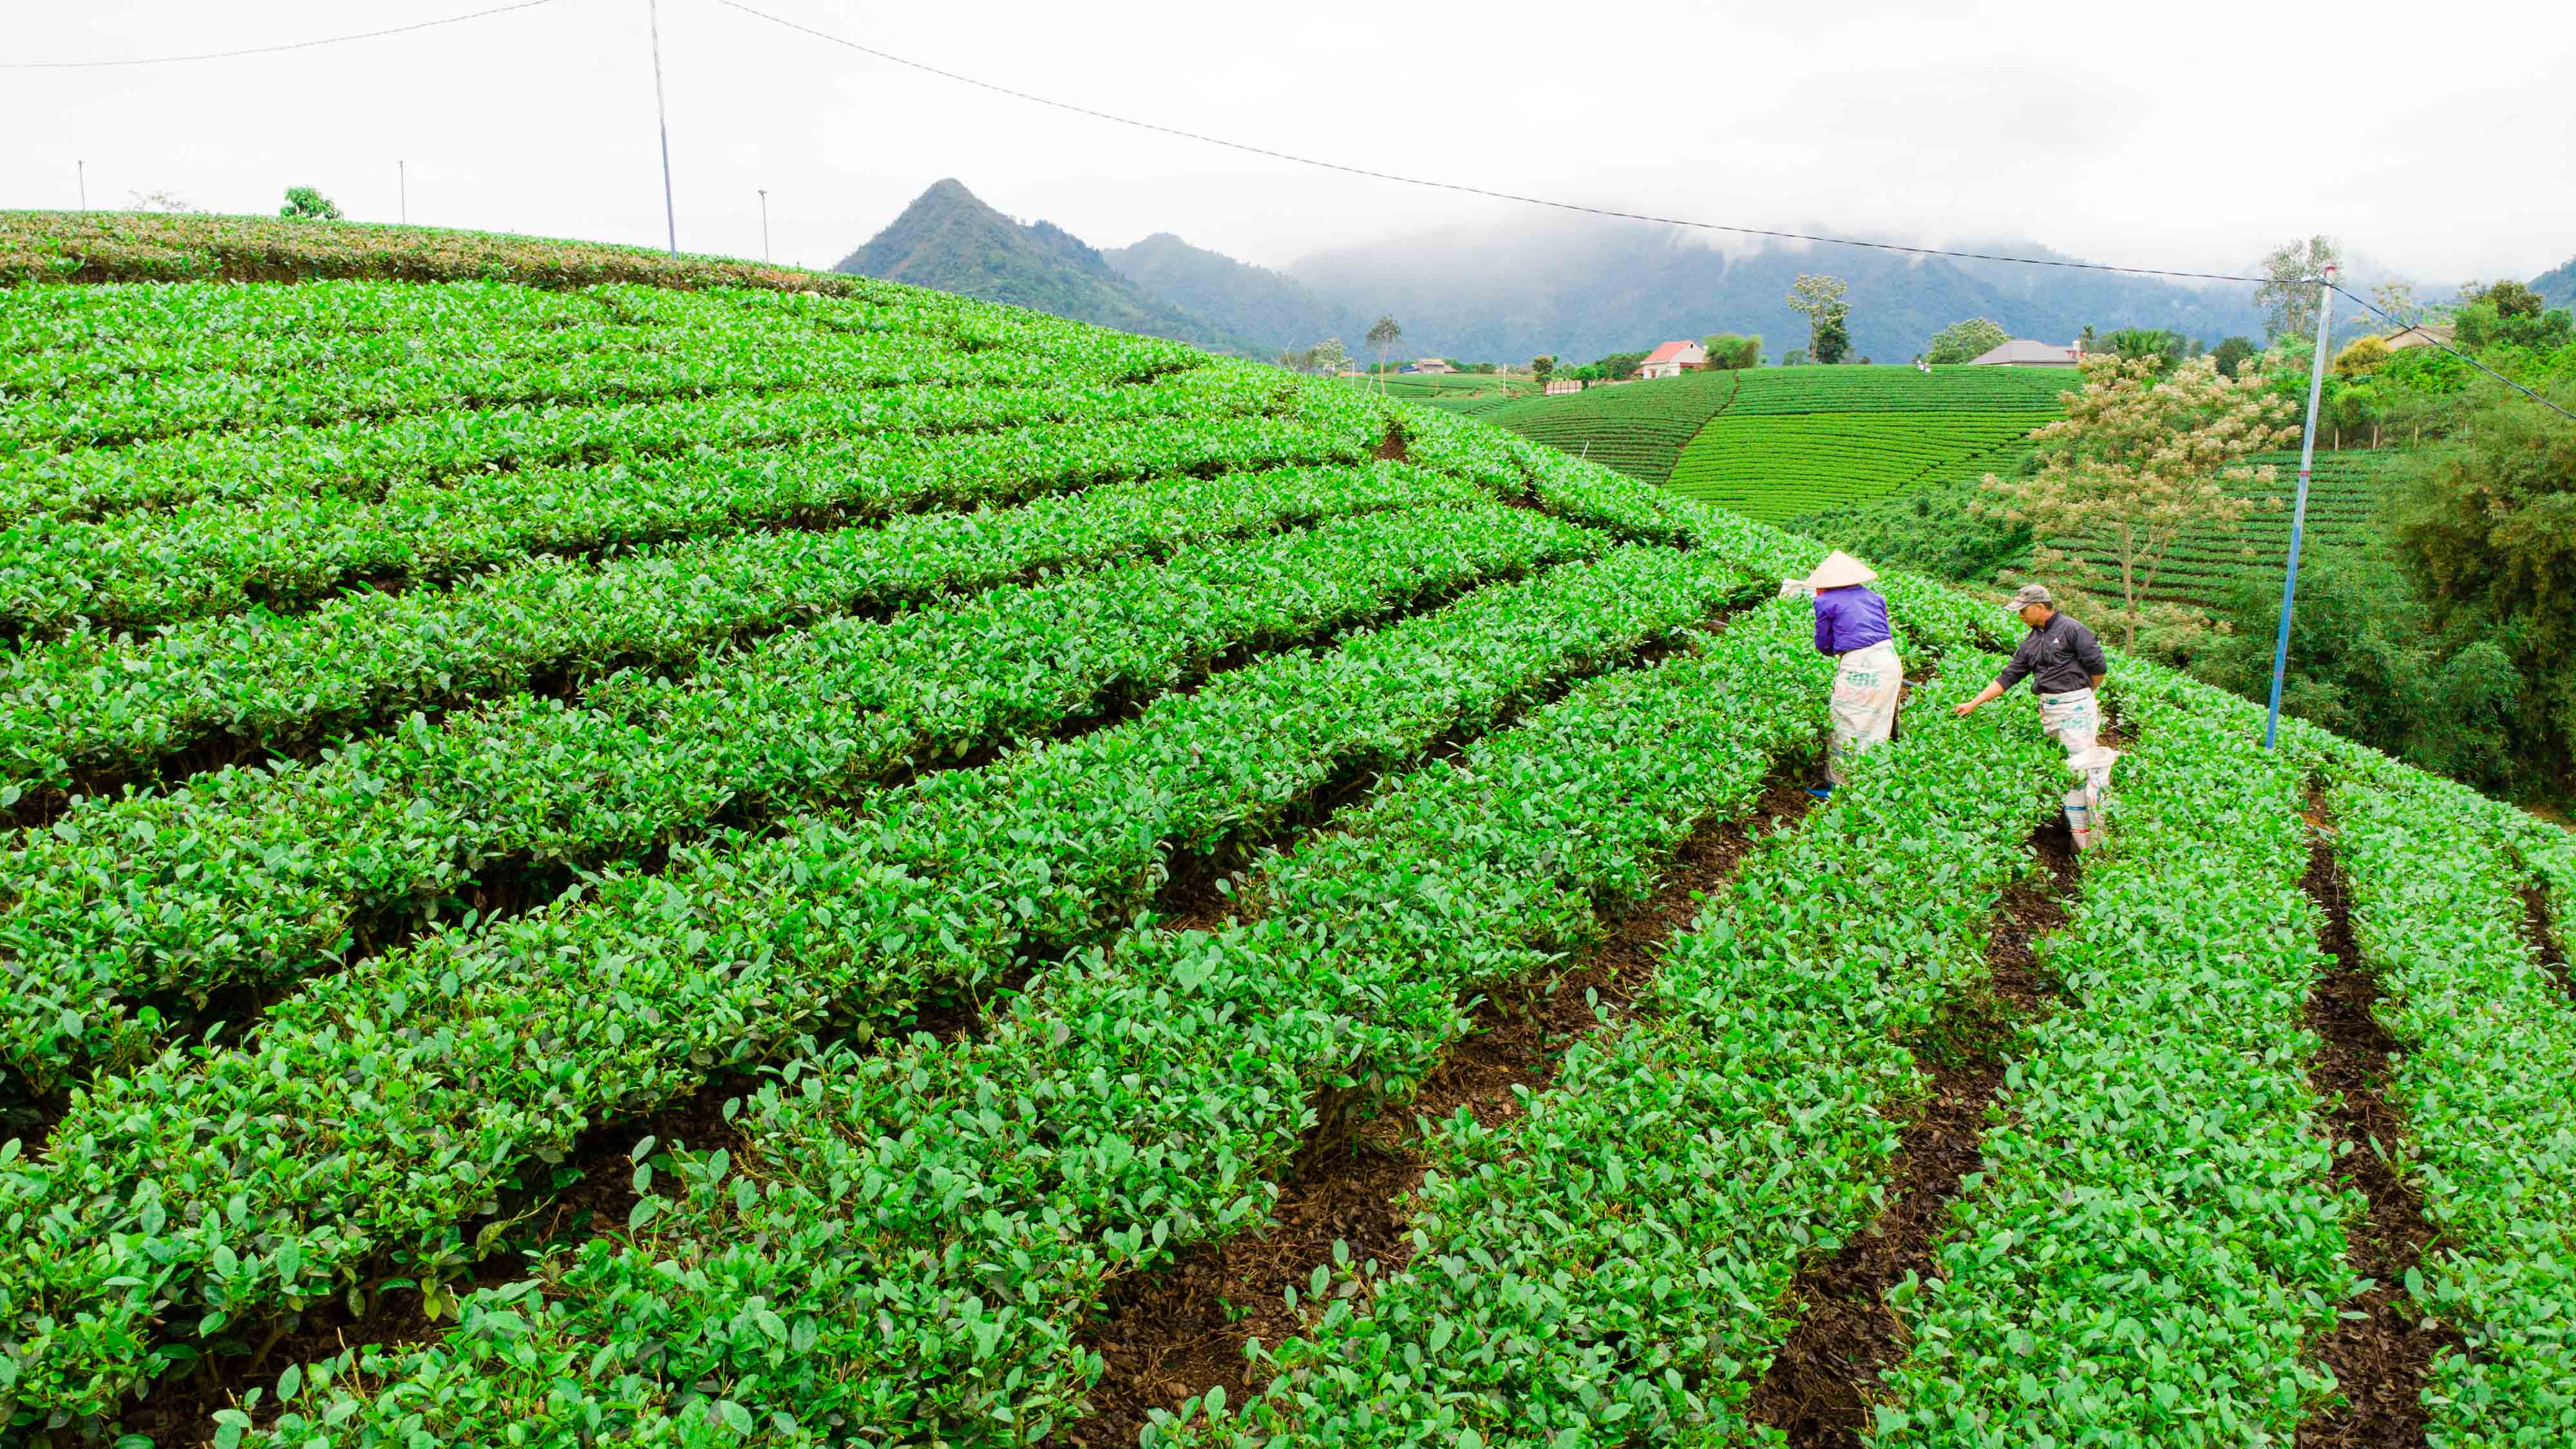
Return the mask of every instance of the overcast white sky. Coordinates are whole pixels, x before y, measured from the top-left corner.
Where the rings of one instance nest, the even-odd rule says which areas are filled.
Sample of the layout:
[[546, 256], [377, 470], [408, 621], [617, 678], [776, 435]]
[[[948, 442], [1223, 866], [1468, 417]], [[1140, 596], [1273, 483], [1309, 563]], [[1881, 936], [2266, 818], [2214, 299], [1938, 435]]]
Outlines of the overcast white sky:
[[[764, 9], [916, 59], [1081, 104], [1376, 169], [1713, 221], [1935, 239], [2030, 237], [2094, 261], [2233, 269], [2278, 240], [2317, 230], [2426, 281], [2536, 274], [2576, 252], [2576, 8], [2554, 0], [2459, 0], [2443, 5], [1941, 3], [1763, 4], [1446, 3], [888, 5], [850, 0], [748, 0]], [[274, 56], [117, 69], [0, 71], [0, 207], [72, 206], [79, 159], [94, 207], [165, 189], [213, 210], [273, 210], [286, 184], [318, 184], [358, 219], [395, 219], [397, 158], [408, 161], [412, 221], [658, 244], [663, 227], [645, 0], [556, 0], [543, 7], [414, 34]], [[778, 258], [827, 266], [882, 227], [925, 184], [953, 174], [1005, 213], [1050, 219], [1101, 247], [1162, 230], [1264, 265], [1459, 219], [1510, 221], [1507, 208], [1243, 155], [1035, 107], [873, 60], [701, 0], [660, 0], [681, 247], [757, 256], [757, 187], [768, 187]], [[4, 60], [100, 59], [228, 49], [438, 18], [499, 0], [99, 1], [11, 7]]]

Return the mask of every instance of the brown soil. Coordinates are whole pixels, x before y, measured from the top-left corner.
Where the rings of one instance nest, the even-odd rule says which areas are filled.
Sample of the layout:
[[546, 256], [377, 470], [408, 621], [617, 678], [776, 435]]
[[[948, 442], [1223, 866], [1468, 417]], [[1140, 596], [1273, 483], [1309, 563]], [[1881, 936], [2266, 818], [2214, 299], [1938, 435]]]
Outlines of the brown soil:
[[1403, 432], [1395, 422], [1389, 421], [1384, 435], [1374, 455], [1377, 459], [1402, 462], [1409, 460]]
[[1404, 1113], [1370, 1117], [1338, 1132], [1318, 1129], [1289, 1170], [1270, 1230], [1187, 1254], [1169, 1270], [1129, 1280], [1113, 1291], [1092, 1344], [1107, 1362], [1086, 1418], [1061, 1428], [1050, 1442], [1062, 1449], [1131, 1449], [1153, 1409], [1168, 1409], [1221, 1384], [1235, 1401], [1259, 1389], [1266, 1376], [1244, 1353], [1249, 1339], [1273, 1346], [1306, 1330], [1308, 1318], [1286, 1307], [1284, 1289], [1306, 1293], [1315, 1266], [1334, 1263], [1334, 1242], [1347, 1242], [1352, 1260], [1394, 1268], [1409, 1257], [1410, 1197], [1426, 1171], [1414, 1121], [1447, 1119], [1462, 1107], [1487, 1126], [1507, 1121], [1522, 1112], [1520, 1090], [1544, 1091], [1571, 1045], [1623, 1015], [1657, 969], [1663, 943], [1697, 916], [1700, 896], [1718, 891], [1769, 821], [1794, 820], [1814, 804], [1802, 784], [1815, 762], [1802, 759], [1775, 768], [1754, 811], [1742, 820], [1706, 825], [1687, 840], [1649, 898], [1608, 921], [1608, 934], [1542, 990], [1488, 1000]]
[[2526, 934], [2538, 958], [2563, 990], [2576, 989], [2576, 979], [2572, 979], [2564, 950], [2556, 935], [2548, 895], [2539, 885], [2527, 884], [2520, 890], [2524, 906]]
[[2303, 887], [2327, 918], [2322, 941], [2336, 964], [2311, 989], [2306, 1022], [2322, 1041], [2310, 1069], [2311, 1086], [2330, 1104], [2333, 1138], [2349, 1148], [2341, 1160], [2346, 1185], [2358, 1188], [2368, 1201], [2368, 1212], [2354, 1227], [2348, 1255], [2351, 1266], [2375, 1285], [2345, 1308], [2347, 1315], [2323, 1340], [2320, 1355], [2342, 1389], [2344, 1401], [2324, 1407], [2301, 1426], [2295, 1443], [2302, 1449], [2369, 1449], [2424, 1445], [2427, 1412], [2420, 1400], [2431, 1360], [2441, 1348], [2462, 1346], [2460, 1335], [2446, 1328], [2427, 1329], [2406, 1304], [2401, 1281], [2433, 1235], [2415, 1191], [2392, 1171], [2379, 1150], [2397, 1145], [2405, 1124], [2382, 1094], [2395, 1044], [2370, 1013], [2378, 989], [2359, 956], [2351, 930], [2344, 884], [2323, 837], [2314, 842]]
[[1869, 1228], [1851, 1239], [1829, 1260], [1807, 1265], [1792, 1285], [1793, 1300], [1807, 1305], [1803, 1316], [1758, 1385], [1746, 1411], [1755, 1422], [1778, 1428], [1800, 1449], [1858, 1449], [1882, 1372], [1901, 1357], [1907, 1344], [1903, 1327], [1885, 1301], [1886, 1291], [1909, 1274], [1934, 1276], [1935, 1254], [1964, 1176], [1979, 1169], [1987, 1109], [2002, 1084], [2006, 1055], [2022, 1028], [2046, 1012], [2058, 988], [2041, 971], [2033, 948], [2038, 938], [2065, 925], [2077, 883], [2073, 839], [2060, 819], [2033, 835], [2032, 845], [2046, 870], [2046, 883], [2019, 881], [2007, 891], [1987, 951], [1994, 996], [1952, 1024], [1960, 1037], [1926, 1056], [1960, 1056], [1961, 1060], [1931, 1065], [1930, 1095], [1901, 1139], [1889, 1205]]

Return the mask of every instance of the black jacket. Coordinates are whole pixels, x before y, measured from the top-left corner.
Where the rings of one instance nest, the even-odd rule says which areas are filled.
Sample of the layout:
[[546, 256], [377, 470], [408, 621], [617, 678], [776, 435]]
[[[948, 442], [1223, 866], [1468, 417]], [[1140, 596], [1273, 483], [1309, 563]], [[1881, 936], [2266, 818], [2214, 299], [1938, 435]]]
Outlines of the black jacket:
[[2102, 648], [2093, 632], [2064, 613], [2055, 611], [2046, 623], [2030, 629], [1995, 682], [2007, 692], [2025, 676], [2032, 676], [2035, 691], [2042, 694], [2061, 694], [2091, 687], [2092, 676], [2107, 674], [2107, 665]]

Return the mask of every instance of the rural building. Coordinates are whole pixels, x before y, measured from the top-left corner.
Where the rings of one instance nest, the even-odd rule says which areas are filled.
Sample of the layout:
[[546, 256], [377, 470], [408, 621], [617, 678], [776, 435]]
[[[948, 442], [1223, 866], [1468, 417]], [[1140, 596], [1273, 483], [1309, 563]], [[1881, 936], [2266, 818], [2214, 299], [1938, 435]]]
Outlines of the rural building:
[[2029, 339], [2012, 339], [1971, 360], [1970, 365], [2073, 367], [2080, 363], [2083, 356], [2080, 346], [2057, 346]]
[[2452, 327], [2435, 324], [2417, 324], [2380, 338], [2384, 345], [2391, 351], [2399, 351], [2426, 345], [2450, 346], [2455, 331]]
[[1418, 374], [1450, 374], [1456, 371], [1442, 358], [1419, 358], [1406, 371]]
[[1660, 345], [1640, 364], [1637, 376], [1641, 379], [1676, 377], [1686, 370], [1701, 370], [1706, 365], [1706, 352], [1699, 343], [1691, 341], [1669, 341]]
[[1571, 378], [1551, 378], [1544, 386], [1544, 395], [1553, 396], [1575, 393], [1583, 390], [1584, 385], [1582, 381]]

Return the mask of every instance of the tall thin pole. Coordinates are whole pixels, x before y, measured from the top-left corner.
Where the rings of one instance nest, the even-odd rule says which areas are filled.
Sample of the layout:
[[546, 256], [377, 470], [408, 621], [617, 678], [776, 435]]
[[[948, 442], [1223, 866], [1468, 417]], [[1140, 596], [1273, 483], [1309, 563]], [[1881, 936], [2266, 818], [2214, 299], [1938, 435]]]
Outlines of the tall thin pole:
[[79, 205], [82, 212], [88, 210], [86, 195], [85, 168], [85, 160], [76, 160], [76, 175], [78, 182]]
[[658, 0], [648, 0], [648, 19], [650, 27], [652, 51], [666, 208], [667, 247], [669, 256], [676, 258], [676, 222], [672, 194], [670, 156], [667, 129], [667, 115], [658, 38]]
[[401, 222], [407, 225], [407, 161], [397, 159], [398, 173], [399, 217]]
[[2266, 750], [2275, 749], [2303, 534], [2304, 513], [2309, 491], [2317, 421], [2331, 316], [2331, 280], [2338, 268], [2330, 264], [2324, 267], [2318, 283], [2317, 303], [2319, 313], [2287, 565], [2264, 741]]
[[771, 260], [769, 222], [766, 201], [766, 188], [758, 188], [762, 223], [764, 264]]

